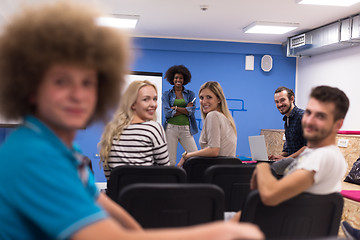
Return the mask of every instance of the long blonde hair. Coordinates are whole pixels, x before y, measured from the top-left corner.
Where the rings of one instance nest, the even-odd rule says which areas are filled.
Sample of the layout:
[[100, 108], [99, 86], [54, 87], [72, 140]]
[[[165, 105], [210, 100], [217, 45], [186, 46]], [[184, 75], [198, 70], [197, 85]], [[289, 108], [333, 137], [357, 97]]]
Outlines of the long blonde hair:
[[[205, 83], [200, 87], [199, 94], [200, 96], [201, 91], [205, 90], [203, 89], [208, 89], [215, 94], [220, 101], [220, 112], [224, 114], [225, 117], [229, 120], [231, 125], [234, 130], [235, 134], [237, 133], [235, 123], [232, 117], [228, 108], [227, 103], [223, 90], [221, 86], [218, 82], [212, 81], [210, 81]], [[201, 105], [200, 104], [201, 113], [204, 120], [206, 118], [206, 114], [204, 113]]]
[[[141, 88], [147, 86], [153, 86], [157, 93], [157, 89], [154, 84], [147, 80], [138, 80], [140, 81], [135, 81], [130, 84], [127, 89], [122, 96], [121, 101], [118, 108], [114, 114], [113, 119], [107, 124], [103, 133], [100, 141], [98, 145], [100, 149], [100, 163], [103, 162], [103, 167], [107, 166], [111, 148], [112, 144], [114, 138], [120, 139], [120, 136], [125, 128], [130, 124], [134, 116], [134, 112], [131, 108], [136, 101], [138, 93]], [[154, 114], [154, 120], [156, 120], [156, 114]]]

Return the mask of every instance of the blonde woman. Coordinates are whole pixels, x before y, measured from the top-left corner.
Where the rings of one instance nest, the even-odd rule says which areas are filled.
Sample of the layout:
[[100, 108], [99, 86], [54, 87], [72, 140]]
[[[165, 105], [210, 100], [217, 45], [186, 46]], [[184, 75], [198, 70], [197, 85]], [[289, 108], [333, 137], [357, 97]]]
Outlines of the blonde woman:
[[157, 99], [157, 90], [155, 85], [145, 79], [144, 81], [135, 81], [130, 84], [123, 96], [119, 107], [114, 115], [113, 119], [106, 127], [99, 144], [101, 160], [103, 164], [105, 176], [108, 180], [111, 170], [120, 165], [140, 165], [144, 166], [155, 165], [169, 165], [169, 160], [167, 146], [164, 129], [158, 122], [154, 121], [156, 119]]
[[199, 151], [189, 153], [184, 152], [178, 166], [182, 166], [188, 157], [202, 156], [206, 157], [229, 156], [235, 156], [236, 152], [237, 136], [235, 123], [228, 109], [226, 100], [222, 88], [218, 82], [210, 81], [202, 85], [199, 91], [200, 107], [202, 116], [204, 120], [203, 127], [199, 141], [201, 148]]

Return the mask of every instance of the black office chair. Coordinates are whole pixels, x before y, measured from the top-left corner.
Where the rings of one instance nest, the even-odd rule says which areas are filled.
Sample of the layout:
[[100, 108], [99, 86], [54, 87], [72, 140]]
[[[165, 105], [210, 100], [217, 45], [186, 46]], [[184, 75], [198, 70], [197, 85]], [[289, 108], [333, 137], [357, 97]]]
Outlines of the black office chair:
[[224, 192], [218, 187], [211, 184], [171, 184], [152, 183], [148, 184], [133, 184], [126, 187], [120, 192], [117, 202], [125, 209], [145, 228], [153, 228], [176, 227], [187, 226], [209, 222], [224, 219]]
[[125, 166], [121, 166], [114, 168], [111, 172], [110, 177], [107, 183], [107, 195], [115, 201], [118, 197], [119, 192], [126, 186], [130, 184], [137, 183], [186, 183], [186, 173], [183, 169], [173, 166], [133, 166], [127, 165]]
[[336, 193], [325, 195], [316, 195], [307, 193], [303, 193], [276, 206], [265, 206], [261, 201], [258, 191], [256, 190], [249, 193], [243, 210], [241, 216], [240, 222], [250, 222], [258, 225], [265, 235], [267, 239], [288, 239], [301, 238], [303, 239], [337, 236], [343, 208], [343, 198], [340, 193]]
[[207, 168], [204, 174], [204, 182], [214, 184], [220, 187], [224, 191], [225, 197], [225, 211], [237, 211], [241, 210], [248, 194], [249, 194], [250, 190], [250, 183], [251, 177], [256, 165], [237, 164], [235, 165], [217, 165], [211, 166]]
[[241, 160], [235, 157], [189, 157], [185, 162], [183, 166], [187, 174], [187, 181], [190, 183], [202, 183], [203, 181], [203, 176], [206, 169], [211, 166], [219, 164], [242, 164]]

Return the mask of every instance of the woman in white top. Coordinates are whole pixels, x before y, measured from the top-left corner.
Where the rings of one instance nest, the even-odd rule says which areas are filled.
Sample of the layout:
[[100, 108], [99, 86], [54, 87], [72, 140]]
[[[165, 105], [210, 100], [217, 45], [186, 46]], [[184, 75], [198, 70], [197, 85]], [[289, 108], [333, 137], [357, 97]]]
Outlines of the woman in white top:
[[103, 164], [105, 176], [109, 178], [111, 170], [118, 166], [125, 165], [152, 166], [150, 165], [169, 165], [169, 159], [164, 129], [158, 122], [154, 121], [156, 119], [157, 97], [157, 91], [155, 85], [145, 79], [144, 81], [135, 81], [130, 84], [123, 96], [119, 107], [110, 123], [106, 127], [99, 144], [100, 148], [100, 157]]
[[200, 107], [203, 119], [204, 119], [203, 127], [199, 142], [200, 142], [201, 150], [189, 153], [185, 152], [182, 156], [178, 166], [182, 166], [185, 161], [190, 157], [199, 156], [209, 157], [226, 156], [231, 156], [235, 157], [237, 140], [236, 126], [227, 106], [227, 103], [222, 88], [218, 82], [210, 81], [202, 85], [199, 91]]

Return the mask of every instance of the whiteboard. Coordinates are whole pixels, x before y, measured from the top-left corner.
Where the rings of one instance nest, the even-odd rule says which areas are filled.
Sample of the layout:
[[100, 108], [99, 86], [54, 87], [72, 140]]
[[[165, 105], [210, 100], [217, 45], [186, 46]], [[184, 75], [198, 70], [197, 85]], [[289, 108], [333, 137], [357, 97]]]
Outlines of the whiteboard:
[[[156, 111], [157, 115], [157, 122], [162, 123], [162, 104], [161, 100], [162, 94], [162, 73], [148, 72], [136, 72], [136, 71], [131, 73], [131, 74], [126, 76], [126, 82], [124, 86], [123, 91], [125, 90], [132, 81], [139, 80], [148, 80], [153, 83], [154, 83], [157, 88], [158, 94], [158, 106]], [[14, 121], [7, 120], [5, 119], [0, 115], [0, 127], [15, 127], [22, 123], [22, 120]]]

